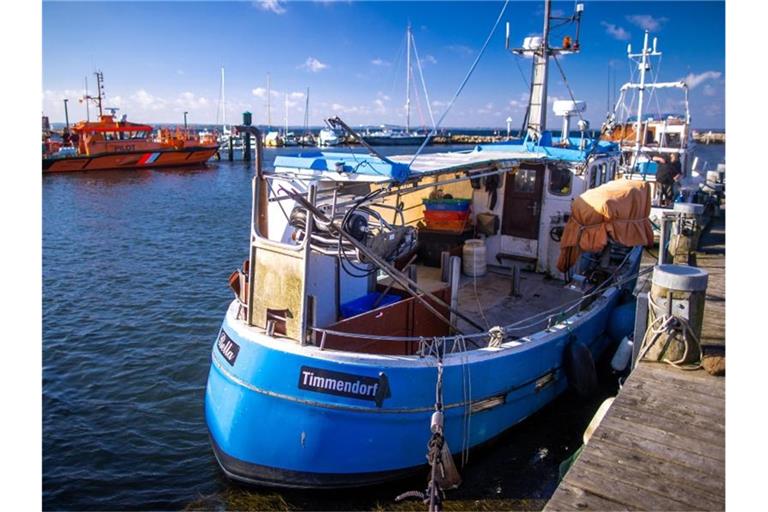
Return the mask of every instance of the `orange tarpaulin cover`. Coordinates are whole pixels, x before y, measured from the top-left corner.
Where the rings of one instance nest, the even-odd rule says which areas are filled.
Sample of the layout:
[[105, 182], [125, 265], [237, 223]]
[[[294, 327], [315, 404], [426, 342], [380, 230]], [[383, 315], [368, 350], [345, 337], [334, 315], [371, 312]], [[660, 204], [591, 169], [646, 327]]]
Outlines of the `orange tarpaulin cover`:
[[649, 217], [651, 205], [650, 186], [644, 182], [619, 179], [611, 181], [599, 187], [587, 191], [573, 201], [571, 215], [565, 227], [561, 241], [561, 250], [557, 265], [560, 271], [565, 272], [574, 265], [582, 252], [601, 252], [605, 247], [609, 238], [625, 246], [653, 245], [653, 232]]

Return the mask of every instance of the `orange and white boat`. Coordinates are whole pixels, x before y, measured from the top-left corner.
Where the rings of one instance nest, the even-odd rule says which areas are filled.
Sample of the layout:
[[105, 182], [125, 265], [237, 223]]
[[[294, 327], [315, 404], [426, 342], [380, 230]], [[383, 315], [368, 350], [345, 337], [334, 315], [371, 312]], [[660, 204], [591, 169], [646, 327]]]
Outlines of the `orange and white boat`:
[[63, 145], [49, 140], [43, 143], [42, 172], [55, 172], [86, 171], [113, 169], [134, 169], [199, 165], [209, 160], [218, 150], [216, 134], [206, 137], [185, 129], [159, 129], [156, 135], [151, 125], [128, 122], [124, 117], [118, 121], [114, 115], [114, 108], [109, 115], [102, 112], [102, 95], [101, 76], [97, 73], [99, 95], [94, 98], [86, 96], [85, 100], [96, 100], [99, 110], [99, 121], [81, 121], [65, 132]]

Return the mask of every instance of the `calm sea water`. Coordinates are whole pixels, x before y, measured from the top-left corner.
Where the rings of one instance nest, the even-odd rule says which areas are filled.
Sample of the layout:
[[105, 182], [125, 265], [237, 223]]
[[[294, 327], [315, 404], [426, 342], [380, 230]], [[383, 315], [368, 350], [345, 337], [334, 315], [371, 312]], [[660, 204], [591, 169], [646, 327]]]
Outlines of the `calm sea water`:
[[[212, 343], [231, 295], [226, 278], [247, 256], [252, 168], [242, 162], [214, 162], [201, 169], [102, 172], [43, 176], [43, 507], [48, 510], [73, 509], [181, 509], [203, 496], [209, 497], [197, 505], [242, 508], [368, 509], [390, 503], [398, 493], [425, 486], [422, 478], [357, 492], [337, 493], [285, 493], [241, 487], [224, 480], [212, 455], [204, 421], [203, 400]], [[465, 484], [448, 498], [466, 504], [465, 508], [540, 508], [556, 487], [558, 464], [579, 447], [581, 434], [602, 398], [584, 404], [567, 395], [474, 456], [464, 473]], [[724, 146], [700, 146], [702, 158], [714, 163], [724, 160]], [[276, 154], [296, 149], [264, 151], [268, 166]]]

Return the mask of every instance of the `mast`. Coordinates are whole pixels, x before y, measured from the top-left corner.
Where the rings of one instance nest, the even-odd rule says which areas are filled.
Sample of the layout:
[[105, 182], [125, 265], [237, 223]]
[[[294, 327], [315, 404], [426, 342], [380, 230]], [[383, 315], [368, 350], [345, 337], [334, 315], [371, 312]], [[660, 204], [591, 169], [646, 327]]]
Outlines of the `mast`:
[[641, 54], [631, 54], [631, 45], [628, 45], [628, 54], [629, 58], [635, 58], [640, 57], [639, 67], [640, 69], [640, 80], [638, 90], [638, 102], [637, 117], [635, 125], [635, 149], [632, 164], [632, 168], [634, 168], [642, 146], [642, 120], [644, 101], [644, 96], [646, 72], [650, 69], [650, 61], [648, 57], [653, 56], [659, 56], [662, 54], [656, 51], [656, 40], [654, 37], [654, 42], [653, 49], [649, 48], [649, 31], [645, 30], [643, 49]]
[[529, 103], [529, 112], [527, 129], [529, 137], [538, 139], [545, 129], [546, 125], [547, 87], [548, 75], [549, 47], [548, 43], [550, 22], [551, 4], [551, 0], [545, 0], [543, 33], [540, 47], [534, 53], [533, 75]]
[[304, 135], [306, 135], [309, 131], [309, 96], [310, 90], [307, 86], [305, 100], [304, 124]]
[[87, 122], [90, 122], [90, 115], [89, 102], [88, 87], [87, 74], [85, 77], [85, 94], [84, 99], [86, 107], [86, 116]]
[[407, 27], [406, 37], [407, 41], [406, 80], [406, 132], [410, 132], [410, 84], [411, 64], [410, 60], [411, 56], [411, 40], [412, 36], [411, 31], [411, 27], [410, 22]]
[[222, 132], [226, 132], [226, 110], [225, 91], [224, 86], [225, 82], [224, 71], [224, 66], [221, 66], [221, 79], [220, 90], [222, 114]]
[[269, 72], [267, 75], [267, 122], [268, 128], [267, 132], [269, 132], [271, 128], [271, 75]]
[[103, 116], [102, 103], [103, 98], [104, 94], [103, 78], [103, 74], [101, 71], [97, 71], [93, 74], [95, 74], [97, 82], [97, 102], [99, 110], [99, 120]]
[[[526, 114], [525, 126], [527, 137], [535, 141], [540, 141], [546, 126], [547, 92], [548, 84], [548, 57], [580, 52], [580, 43], [579, 39], [581, 18], [584, 8], [583, 4], [579, 3], [575, 5], [573, 14], [569, 16], [560, 15], [552, 16], [551, 11], [551, 0], [545, 0], [543, 33], [541, 37], [529, 37], [525, 39], [522, 48], [509, 49], [509, 42], [510, 30], [507, 22], [506, 43], [507, 49], [515, 54], [533, 58], [533, 65], [529, 102]], [[552, 20], [560, 21], [557, 26], [561, 27], [570, 24], [575, 24], [575, 39], [565, 35], [561, 47], [552, 47], [549, 42], [550, 24]]]
[[284, 95], [284, 136], [286, 136], [288, 132], [288, 109], [287, 92], [285, 92]]

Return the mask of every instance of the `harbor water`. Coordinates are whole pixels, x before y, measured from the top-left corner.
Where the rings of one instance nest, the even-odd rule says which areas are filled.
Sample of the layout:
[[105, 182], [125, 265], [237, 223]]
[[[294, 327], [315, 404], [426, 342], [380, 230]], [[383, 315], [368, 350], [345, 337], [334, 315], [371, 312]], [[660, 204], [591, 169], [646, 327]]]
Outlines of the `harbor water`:
[[[47, 510], [162, 509], [347, 509], [402, 508], [393, 499], [404, 491], [425, 488], [426, 476], [363, 490], [336, 492], [290, 492], [239, 486], [222, 477], [211, 450], [204, 420], [203, 400], [212, 343], [232, 295], [226, 278], [247, 256], [253, 165], [243, 162], [214, 161], [199, 169], [120, 171], [45, 175], [42, 179], [43, 207], [43, 507]], [[468, 465], [461, 470], [465, 484], [448, 494], [449, 507], [465, 509], [540, 509], [557, 486], [559, 464], [579, 448], [583, 431], [600, 402], [612, 390], [608, 386], [602, 395], [584, 403], [567, 394], [488, 446], [472, 453]], [[724, 145], [698, 145], [700, 159], [714, 165], [724, 161]], [[265, 165], [269, 167], [276, 154], [297, 152], [297, 147], [265, 151]], [[387, 154], [407, 152], [414, 148], [381, 148]], [[458, 147], [438, 146], [426, 151], [444, 151]], [[411, 501], [410, 508], [422, 509], [421, 503]]]

